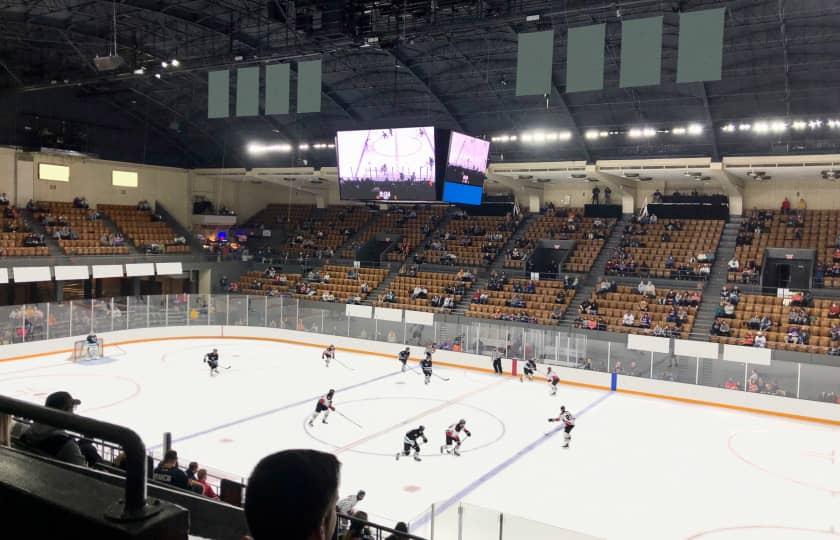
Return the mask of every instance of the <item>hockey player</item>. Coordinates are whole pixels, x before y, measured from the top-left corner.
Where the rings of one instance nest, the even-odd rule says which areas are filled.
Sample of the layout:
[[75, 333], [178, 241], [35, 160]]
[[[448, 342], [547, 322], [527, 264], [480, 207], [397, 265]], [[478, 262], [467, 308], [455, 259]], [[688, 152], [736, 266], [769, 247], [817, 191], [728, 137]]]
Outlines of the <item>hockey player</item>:
[[547, 376], [548, 381], [550, 385], [550, 395], [554, 397], [557, 393], [557, 386], [560, 380], [560, 379], [556, 372], [552, 371], [552, 367], [548, 367]]
[[99, 341], [97, 336], [93, 332], [86, 337], [86, 346], [88, 357], [94, 357], [98, 355]]
[[327, 394], [320, 397], [316, 405], [315, 411], [312, 415], [308, 423], [310, 427], [314, 427], [314, 422], [322, 411], [325, 413], [321, 423], [328, 424], [327, 419], [329, 415], [330, 411], [335, 411], [335, 407], [333, 405], [333, 398], [335, 391], [331, 388]]
[[322, 354], [322, 358], [325, 362], [326, 367], [329, 367], [331, 360], [335, 358], [335, 346], [331, 344], [324, 350]]
[[430, 383], [432, 375], [432, 353], [427, 349], [425, 353], [425, 357], [420, 363], [423, 373], [426, 386]]
[[219, 375], [218, 367], [219, 357], [217, 349], [214, 348], [211, 352], [206, 354], [204, 358], [204, 362], [207, 363], [210, 368], [210, 376]]
[[396, 454], [396, 459], [399, 460], [401, 456], [408, 456], [413, 448], [414, 452], [413, 459], [416, 461], [421, 461], [421, 458], [419, 457], [420, 447], [418, 439], [422, 438], [423, 443], [428, 443], [428, 440], [424, 433], [424, 426], [420, 425], [418, 428], [411, 430], [404, 435], [404, 442], [403, 451]]
[[561, 406], [560, 415], [555, 418], [549, 418], [548, 422], [563, 422], [564, 426], [564, 443], [563, 448], [569, 448], [571, 437], [571, 432], [575, 425], [575, 417], [565, 409], [565, 406]]
[[[524, 377], [527, 377], [529, 381], [533, 381], [533, 376], [537, 369], [536, 363], [534, 359], [529, 359], [526, 363], [524, 367]], [[520, 381], [524, 381], [523, 375], [520, 373]]]
[[410, 354], [410, 348], [406, 347], [405, 349], [399, 352], [398, 358], [402, 365], [400, 371], [405, 372], [407, 368], [407, 362], [409, 358]]
[[[457, 456], [461, 456], [459, 451], [461, 444], [460, 433], [463, 432], [467, 437], [471, 437], [471, 433], [465, 426], [467, 420], [461, 419], [457, 423], [449, 426], [445, 432], [446, 438], [446, 444], [440, 447], [440, 453], [452, 453]], [[454, 442], [454, 449], [452, 446]]]

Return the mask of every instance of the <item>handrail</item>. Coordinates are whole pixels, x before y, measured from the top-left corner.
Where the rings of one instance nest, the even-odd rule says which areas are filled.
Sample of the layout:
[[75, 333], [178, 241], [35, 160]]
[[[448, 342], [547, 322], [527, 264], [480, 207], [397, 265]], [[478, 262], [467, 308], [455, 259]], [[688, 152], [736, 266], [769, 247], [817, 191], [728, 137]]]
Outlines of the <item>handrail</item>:
[[0, 395], [0, 413], [19, 416], [43, 423], [53, 427], [65, 429], [119, 444], [126, 454], [126, 469], [125, 498], [105, 510], [105, 518], [121, 521], [132, 521], [146, 519], [158, 513], [161, 509], [147, 504], [147, 487], [146, 480], [147, 466], [144, 443], [137, 433], [125, 427], [18, 400], [7, 396]]
[[[402, 540], [427, 540], [423, 537], [413, 535], [407, 532], [403, 532], [372, 522], [357, 518], [357, 517], [338, 512], [337, 515], [340, 520], [346, 520], [352, 523], [360, 523], [364, 526], [373, 528], [380, 534], [376, 536], [376, 540], [383, 538], [381, 533], [396, 534]], [[337, 539], [338, 530], [337, 526], [335, 536]]]

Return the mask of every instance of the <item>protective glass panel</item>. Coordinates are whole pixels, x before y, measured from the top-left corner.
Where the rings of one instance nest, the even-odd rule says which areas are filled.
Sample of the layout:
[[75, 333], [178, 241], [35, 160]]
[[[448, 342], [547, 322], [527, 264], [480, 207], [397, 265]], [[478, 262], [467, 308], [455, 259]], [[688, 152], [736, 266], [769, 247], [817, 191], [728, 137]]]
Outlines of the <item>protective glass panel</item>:
[[328, 334], [340, 336], [348, 336], [348, 317], [343, 312], [334, 310], [325, 310], [324, 317], [324, 326], [323, 331]]
[[435, 325], [437, 325], [437, 331], [436, 342], [437, 348], [444, 350], [463, 351], [465, 340], [465, 334], [468, 328], [456, 322], [440, 322]]
[[128, 322], [129, 328], [133, 329], [146, 328], [147, 326], [148, 296], [131, 296], [127, 302]]
[[406, 330], [406, 343], [410, 345], [420, 346], [424, 346], [435, 341], [435, 326], [431, 326], [416, 324], [408, 324]]
[[[298, 318], [296, 324], [296, 330], [315, 333], [321, 333], [324, 321], [324, 313], [322, 309], [307, 307], [301, 305], [298, 310]], [[372, 329], [369, 331], [370, 339], [373, 339], [373, 333]]]
[[296, 311], [295, 305], [296, 301], [286, 297], [267, 297], [268, 309], [268, 326], [273, 328], [288, 329], [293, 328], [293, 322], [288, 313], [288, 309], [291, 304], [292, 312]]
[[96, 299], [92, 301], [93, 327], [93, 333], [97, 334], [110, 331], [112, 330], [111, 299]]
[[149, 327], [158, 327], [165, 326], [167, 317], [166, 296], [160, 295], [149, 296]]
[[91, 330], [91, 300], [75, 300], [71, 302], [72, 306], [71, 335], [87, 335]]
[[608, 358], [610, 354], [610, 343], [606, 341], [602, 341], [591, 338], [587, 340], [586, 353], [586, 358], [584, 362], [583, 368], [601, 372], [608, 372]]
[[267, 296], [248, 296], [248, 310], [247, 325], [252, 326], [262, 327], [266, 326], [266, 316]]
[[[49, 306], [48, 325], [49, 339], [68, 337], [70, 336], [70, 307], [69, 302], [63, 302], [59, 303], [51, 303]], [[3, 315], [2, 310], [0, 310], [0, 320]]]
[[210, 312], [209, 317], [211, 325], [227, 325], [227, 303], [228, 295], [215, 295], [211, 297], [210, 304], [208, 308]]
[[745, 364], [740, 362], [733, 362], [700, 358], [700, 384], [704, 386], [709, 386], [732, 389], [733, 390], [743, 390], [745, 381]]
[[660, 380], [673, 381], [693, 384], [697, 384], [697, 358], [678, 355], [657, 355], [655, 356], [653, 377]]
[[230, 296], [228, 306], [228, 324], [232, 326], [242, 326], [247, 325], [247, 297], [243, 296]]
[[774, 395], [796, 397], [797, 379], [798, 375], [797, 365], [792, 363], [772, 362], [770, 366], [748, 364], [748, 369], [750, 373], [747, 387], [748, 391]]
[[167, 295], [166, 314], [166, 326], [181, 326], [186, 325], [189, 315], [188, 309], [189, 305], [189, 298], [187, 294]]
[[501, 521], [500, 520], [500, 512], [464, 503], [461, 506], [460, 535], [457, 537], [463, 540], [483, 540], [500, 538], [499, 533]]
[[648, 351], [643, 351], [628, 349], [624, 343], [616, 342], [611, 342], [611, 361], [610, 365], [611, 371], [619, 374], [640, 377], [650, 377], [651, 367], [651, 353]]
[[22, 327], [17, 330], [22, 340], [27, 341], [35, 341], [44, 339], [46, 326], [45, 315], [44, 316], [45, 304], [28, 304], [21, 307], [21, 313], [23, 317]]
[[190, 295], [188, 305], [188, 324], [192, 326], [204, 325], [208, 325], [208, 309], [209, 295]]
[[840, 379], [837, 374], [837, 368], [828, 366], [808, 364], [801, 364], [801, 377], [799, 385], [799, 398], [804, 399], [840, 404]]
[[354, 317], [349, 317], [349, 337], [364, 339], [373, 339], [375, 331], [373, 319]]
[[376, 320], [376, 329], [377, 335], [376, 339], [379, 341], [384, 341], [390, 343], [403, 343], [404, 333], [404, 323], [392, 321]]

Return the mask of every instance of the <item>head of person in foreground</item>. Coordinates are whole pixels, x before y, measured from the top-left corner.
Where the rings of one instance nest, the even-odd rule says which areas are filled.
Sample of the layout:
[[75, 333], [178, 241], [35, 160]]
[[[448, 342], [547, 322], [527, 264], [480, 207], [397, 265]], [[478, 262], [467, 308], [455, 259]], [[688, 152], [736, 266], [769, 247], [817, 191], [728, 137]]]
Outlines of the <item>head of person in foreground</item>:
[[336, 512], [341, 464], [334, 455], [313, 450], [283, 450], [265, 457], [257, 464], [248, 481], [246, 493], [245, 514], [251, 535], [256, 540], [328, 540], [333, 537], [337, 521]]

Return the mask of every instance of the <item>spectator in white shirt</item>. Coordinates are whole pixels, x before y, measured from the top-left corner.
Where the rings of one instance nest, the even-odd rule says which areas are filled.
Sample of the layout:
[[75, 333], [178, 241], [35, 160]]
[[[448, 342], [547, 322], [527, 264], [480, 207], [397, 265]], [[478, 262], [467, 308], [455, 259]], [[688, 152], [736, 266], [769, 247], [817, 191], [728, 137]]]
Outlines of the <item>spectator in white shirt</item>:
[[754, 339], [754, 341], [753, 346], [759, 348], [766, 348], [766, 346], [767, 340], [765, 335], [761, 332], [759, 332]]
[[645, 286], [644, 295], [653, 298], [655, 298], [656, 294], [656, 288], [654, 284], [649, 280], [647, 284]]
[[628, 326], [633, 326], [635, 321], [635, 319], [634, 315], [630, 312], [625, 312], [622, 319], [623, 323], [623, 325]]
[[728, 267], [730, 271], [738, 271], [740, 266], [740, 264], [738, 260], [734, 257], [728, 261]]
[[340, 500], [337, 504], [338, 511], [343, 514], [352, 516], [356, 511], [355, 506], [363, 500], [366, 494], [364, 490], [360, 490], [357, 494], [350, 495]]

